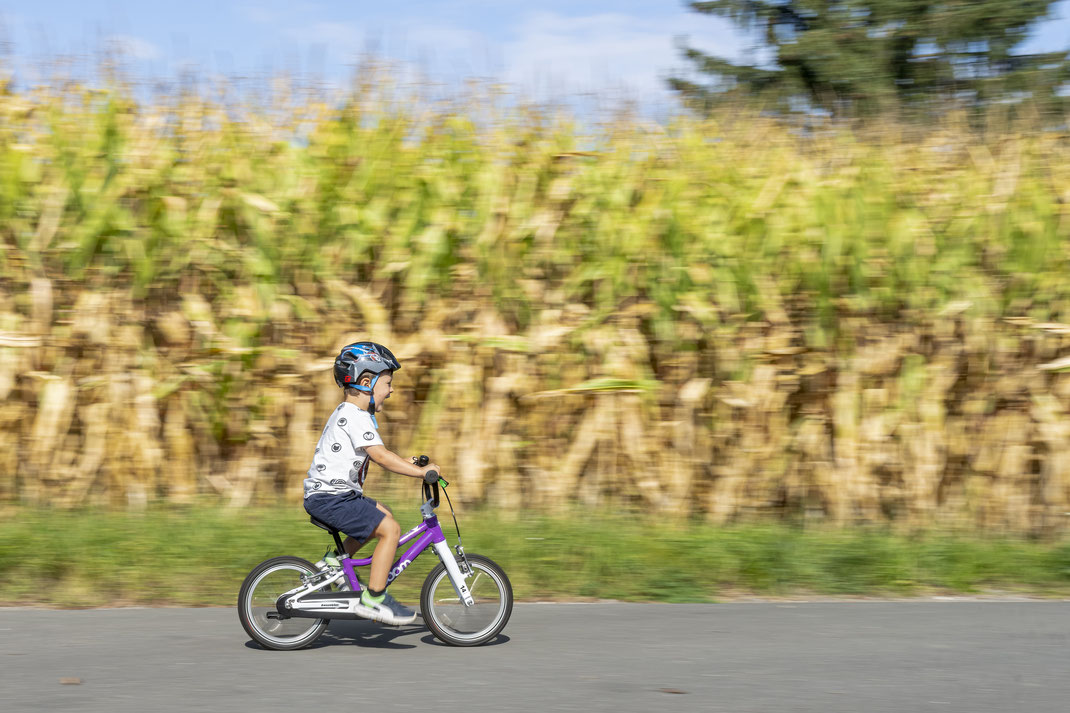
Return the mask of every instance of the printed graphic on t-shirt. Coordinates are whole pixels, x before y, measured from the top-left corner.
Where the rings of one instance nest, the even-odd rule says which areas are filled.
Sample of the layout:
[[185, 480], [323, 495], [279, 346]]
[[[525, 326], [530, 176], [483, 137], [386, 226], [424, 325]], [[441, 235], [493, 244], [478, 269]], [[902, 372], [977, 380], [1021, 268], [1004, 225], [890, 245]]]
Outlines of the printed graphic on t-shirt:
[[315, 449], [313, 459], [304, 482], [305, 498], [314, 493], [339, 494], [352, 491], [362, 494], [370, 460], [365, 448], [384, 444], [369, 413], [353, 404], [344, 401], [330, 416]]

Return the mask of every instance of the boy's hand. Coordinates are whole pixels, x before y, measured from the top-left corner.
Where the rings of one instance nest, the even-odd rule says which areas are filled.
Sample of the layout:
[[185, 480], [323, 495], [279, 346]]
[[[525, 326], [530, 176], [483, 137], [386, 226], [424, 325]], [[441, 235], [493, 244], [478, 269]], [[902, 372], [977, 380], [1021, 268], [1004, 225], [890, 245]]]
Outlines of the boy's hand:
[[424, 474], [431, 470], [438, 471], [441, 475], [441, 470], [439, 466], [434, 463], [430, 463], [425, 466], [419, 466], [419, 457], [414, 455], [411, 459], [413, 463], [420, 467]]

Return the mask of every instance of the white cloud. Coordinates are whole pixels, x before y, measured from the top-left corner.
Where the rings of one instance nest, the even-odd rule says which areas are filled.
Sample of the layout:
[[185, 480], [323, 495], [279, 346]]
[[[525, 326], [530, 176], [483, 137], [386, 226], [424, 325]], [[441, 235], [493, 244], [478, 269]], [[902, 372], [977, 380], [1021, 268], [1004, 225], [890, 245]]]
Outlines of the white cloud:
[[440, 24], [438, 25], [415, 25], [404, 28], [400, 33], [407, 44], [418, 51], [427, 51], [432, 50], [447, 53], [469, 53], [489, 44], [489, 39], [480, 32]]
[[400, 62], [413, 79], [423, 75], [432, 80], [451, 83], [477, 76], [499, 78], [502, 73], [501, 54], [501, 44], [481, 32], [444, 24], [426, 24], [419, 23], [387, 28], [382, 34], [382, 46], [375, 48], [391, 59]]
[[610, 13], [570, 18], [552, 12], [529, 15], [517, 30], [515, 39], [503, 47], [506, 79], [517, 86], [534, 88], [539, 94], [582, 91], [604, 91], [608, 89], [623, 89], [639, 98], [665, 94], [664, 77], [683, 64], [674, 40], [681, 35], [691, 35], [690, 42], [713, 54], [728, 58], [741, 58], [751, 39], [726, 21], [688, 13], [660, 18], [646, 18]]
[[153, 44], [141, 38], [128, 35], [112, 35], [107, 38], [107, 43], [121, 52], [136, 60], [143, 61], [153, 60], [161, 57], [162, 53], [160, 49]]
[[294, 8], [281, 0], [262, 0], [239, 9], [246, 19], [270, 28], [281, 43], [299, 48], [322, 47], [330, 66], [351, 62], [367, 51], [393, 63], [402, 80], [419, 81], [420, 75], [451, 85], [473, 76], [505, 81], [522, 94], [540, 99], [566, 98], [589, 92], [606, 98], [618, 93], [637, 100], [666, 101], [671, 95], [663, 82], [668, 75], [688, 71], [674, 40], [687, 35], [690, 43], [713, 54], [731, 59], [742, 59], [752, 37], [724, 19], [692, 13], [681, 6], [650, 18], [621, 12], [599, 13], [573, 17], [557, 12], [528, 13], [490, 33], [489, 28], [469, 29], [474, 23], [456, 24], [470, 13], [455, 14], [453, 21], [425, 15], [406, 19], [375, 14], [355, 21], [332, 20], [323, 12], [294, 13]]

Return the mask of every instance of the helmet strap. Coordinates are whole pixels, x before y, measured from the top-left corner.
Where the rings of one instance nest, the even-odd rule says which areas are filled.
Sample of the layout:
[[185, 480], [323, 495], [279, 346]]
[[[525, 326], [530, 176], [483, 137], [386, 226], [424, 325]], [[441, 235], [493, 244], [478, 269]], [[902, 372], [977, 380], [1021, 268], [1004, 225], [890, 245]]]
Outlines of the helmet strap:
[[378, 425], [375, 413], [374, 387], [380, 375], [376, 373], [372, 378], [370, 386], [366, 387], [358, 384], [352, 387], [359, 391], [368, 393], [370, 396], [368, 411], [376, 428], [378, 428]]
[[371, 382], [369, 390], [371, 394], [369, 405], [369, 412], [371, 415], [374, 425], [378, 428], [377, 420], [375, 416], [375, 411], [374, 388], [379, 377], [379, 374], [375, 374]]

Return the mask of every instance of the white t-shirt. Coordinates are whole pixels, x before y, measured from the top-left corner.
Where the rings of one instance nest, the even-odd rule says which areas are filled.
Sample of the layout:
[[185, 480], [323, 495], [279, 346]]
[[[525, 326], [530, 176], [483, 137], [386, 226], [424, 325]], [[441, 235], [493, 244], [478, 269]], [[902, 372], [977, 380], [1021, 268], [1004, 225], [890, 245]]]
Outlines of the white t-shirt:
[[361, 493], [370, 462], [366, 447], [383, 444], [370, 413], [349, 402], [342, 402], [331, 415], [318, 442], [307, 477], [304, 481], [304, 498], [317, 493], [340, 494], [352, 491]]

